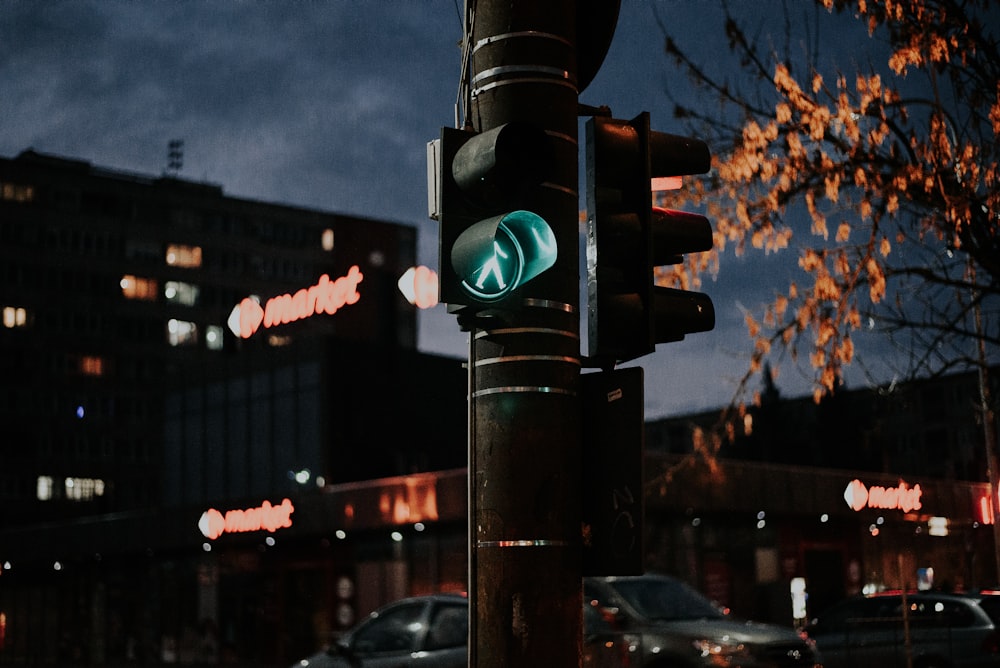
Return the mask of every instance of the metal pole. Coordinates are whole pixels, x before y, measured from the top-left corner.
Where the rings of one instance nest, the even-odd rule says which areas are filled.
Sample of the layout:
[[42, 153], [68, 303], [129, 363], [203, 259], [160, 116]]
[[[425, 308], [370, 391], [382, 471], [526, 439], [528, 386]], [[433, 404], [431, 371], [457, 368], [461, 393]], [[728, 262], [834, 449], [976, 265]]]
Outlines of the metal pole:
[[519, 309], [474, 325], [470, 350], [470, 589], [471, 609], [470, 665], [481, 667], [538, 666], [579, 666], [582, 629], [580, 530], [580, 404], [578, 171], [576, 53], [576, 3], [565, 0], [467, 0], [475, 6], [471, 35], [466, 35], [470, 57], [468, 122], [480, 133], [513, 121], [527, 121], [544, 129], [553, 148], [551, 178], [521, 206], [541, 215], [551, 226], [558, 242], [558, 264], [526, 285]]

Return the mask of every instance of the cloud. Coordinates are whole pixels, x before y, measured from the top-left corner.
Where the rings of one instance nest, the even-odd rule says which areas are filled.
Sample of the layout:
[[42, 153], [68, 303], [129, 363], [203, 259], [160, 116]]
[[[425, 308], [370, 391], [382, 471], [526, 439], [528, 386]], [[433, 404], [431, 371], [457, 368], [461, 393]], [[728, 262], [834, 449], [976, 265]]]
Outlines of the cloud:
[[[373, 186], [390, 178], [384, 162], [392, 158], [421, 173], [406, 186], [406, 203], [381, 193], [362, 200], [357, 207], [372, 215], [410, 218], [424, 198], [414, 188], [423, 186], [423, 140], [451, 118], [450, 108], [457, 79], [457, 39], [461, 28], [451, 3], [227, 2], [15, 2], [3, 8], [1, 66], [8, 103], [1, 103], [8, 132], [1, 149], [11, 155], [32, 144], [41, 150], [72, 154], [120, 168], [155, 173], [163, 167], [167, 140], [180, 136], [186, 141], [185, 174], [221, 182], [230, 193], [325, 207], [348, 199], [321, 189], [304, 190], [295, 184], [313, 181], [308, 170], [323, 172], [340, 192], [347, 192], [347, 181], [368, 175]], [[441, 76], [449, 60], [456, 77], [452, 82]], [[449, 25], [455, 38], [445, 40]]]

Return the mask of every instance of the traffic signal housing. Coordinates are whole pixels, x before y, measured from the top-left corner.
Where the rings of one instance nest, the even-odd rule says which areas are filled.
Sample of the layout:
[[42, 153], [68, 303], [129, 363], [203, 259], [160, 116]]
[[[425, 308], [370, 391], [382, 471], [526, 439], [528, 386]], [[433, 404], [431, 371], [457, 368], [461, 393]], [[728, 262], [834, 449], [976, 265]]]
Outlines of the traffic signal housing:
[[510, 306], [506, 302], [517, 289], [554, 265], [558, 256], [557, 242], [551, 226], [542, 216], [530, 210], [538, 187], [546, 177], [550, 163], [548, 138], [541, 129], [529, 123], [511, 122], [481, 133], [443, 127], [440, 140], [428, 144], [429, 216], [439, 221], [439, 300], [448, 304], [451, 311], [467, 313]]
[[652, 179], [706, 173], [710, 168], [710, 155], [707, 145], [699, 140], [650, 130], [647, 111], [629, 121], [604, 117], [589, 118], [586, 128], [588, 221], [587, 238], [588, 302], [588, 355], [601, 366], [610, 366], [654, 352], [656, 344], [682, 340], [686, 334], [714, 329], [715, 316], [712, 301], [706, 294], [657, 286], [654, 282], [655, 267], [681, 263], [684, 254], [712, 249], [712, 225], [702, 215], [652, 207]]

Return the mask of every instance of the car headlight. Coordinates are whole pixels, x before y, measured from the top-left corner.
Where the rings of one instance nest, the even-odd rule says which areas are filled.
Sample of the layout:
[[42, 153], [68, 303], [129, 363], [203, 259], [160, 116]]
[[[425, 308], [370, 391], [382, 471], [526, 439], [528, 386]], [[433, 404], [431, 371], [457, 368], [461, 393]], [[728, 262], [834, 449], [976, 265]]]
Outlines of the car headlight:
[[752, 657], [749, 649], [744, 643], [733, 640], [727, 637], [721, 638], [701, 638], [693, 641], [694, 648], [700, 652], [703, 658], [716, 658], [723, 659], [742, 658], [744, 659]]

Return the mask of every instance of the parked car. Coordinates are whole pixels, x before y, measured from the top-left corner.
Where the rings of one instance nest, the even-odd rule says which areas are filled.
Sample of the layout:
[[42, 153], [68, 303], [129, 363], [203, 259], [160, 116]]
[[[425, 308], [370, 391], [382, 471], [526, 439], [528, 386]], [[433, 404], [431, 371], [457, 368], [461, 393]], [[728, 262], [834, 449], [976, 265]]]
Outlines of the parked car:
[[[668, 576], [651, 575], [586, 578], [584, 585], [584, 602], [597, 610], [616, 632], [620, 641], [627, 644], [622, 665], [632, 668], [715, 668], [722, 666], [734, 668], [819, 668], [821, 662], [811, 640], [793, 628], [733, 619], [700, 593], [679, 580]], [[597, 642], [604, 642], [599, 634]]]
[[341, 637], [326, 650], [297, 662], [291, 668], [380, 668], [403, 665], [419, 668], [465, 668], [467, 661], [468, 606], [465, 597], [457, 595], [432, 595], [405, 599], [385, 606], [374, 612]]
[[[822, 653], [828, 668], [851, 667], [905, 668], [909, 665], [919, 668], [971, 668], [1000, 665], [1000, 594], [951, 594], [936, 592], [907, 593], [904, 606], [903, 593], [898, 591], [848, 599], [834, 606], [818, 616], [807, 629]], [[912, 664], [907, 664], [907, 651], [911, 654]]]

